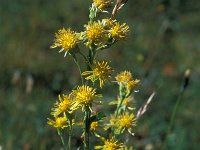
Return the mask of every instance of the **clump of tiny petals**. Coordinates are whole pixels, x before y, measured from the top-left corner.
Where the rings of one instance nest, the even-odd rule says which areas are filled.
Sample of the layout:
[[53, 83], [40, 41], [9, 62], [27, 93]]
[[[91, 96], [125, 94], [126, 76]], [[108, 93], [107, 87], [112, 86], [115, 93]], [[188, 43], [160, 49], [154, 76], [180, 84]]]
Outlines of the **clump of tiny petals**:
[[108, 150], [121, 150], [125, 148], [124, 144], [123, 143], [119, 143], [118, 140], [117, 140], [113, 137], [110, 139], [104, 139], [102, 136], [101, 140], [102, 138], [103, 144], [102, 146], [95, 146], [95, 149]]
[[82, 75], [87, 76], [89, 76], [84, 79], [89, 80], [93, 81], [91, 82], [96, 82], [94, 81], [99, 80], [100, 82], [100, 87], [102, 88], [104, 86], [104, 82], [110, 78], [111, 76], [111, 72], [113, 71], [111, 67], [108, 64], [108, 62], [103, 60], [104, 61], [100, 61], [96, 62], [95, 60], [93, 67], [92, 66], [92, 71], [86, 71], [82, 73]]
[[117, 20], [110, 19], [106, 18], [107, 19], [102, 19], [102, 22], [105, 28], [106, 27], [109, 29], [115, 26], [115, 25], [117, 21]]
[[73, 111], [75, 109], [79, 109], [77, 108], [82, 107], [82, 111], [83, 109], [84, 111], [85, 107], [90, 107], [90, 106], [98, 96], [100, 95], [96, 94], [96, 89], [95, 89], [91, 87], [86, 85], [81, 85], [83, 86], [78, 86], [76, 90], [73, 90], [71, 96], [72, 94], [73, 99], [74, 103], [73, 101], [72, 107]]
[[140, 83], [140, 80], [136, 79], [134, 80], [131, 73], [128, 71], [124, 71], [122, 72], [115, 77], [115, 78], [119, 85], [125, 86], [127, 89], [127, 95], [129, 95], [132, 90]]
[[111, 7], [112, 1], [110, 0], [93, 0], [93, 3], [95, 6], [96, 7], [100, 10], [102, 11], [109, 7], [110, 5]]
[[69, 28], [67, 30], [64, 28], [59, 30], [58, 29], [58, 33], [55, 33], [55, 37], [54, 44], [50, 47], [53, 48], [59, 47], [62, 49], [59, 52], [65, 51], [65, 57], [69, 51], [74, 48], [75, 48], [79, 40], [78, 34], [77, 33], [73, 31]]
[[127, 38], [129, 31], [129, 26], [125, 23], [121, 24], [117, 22], [116, 24], [115, 22], [115, 24], [109, 31], [111, 35], [111, 37], [117, 40], [119, 40]]
[[99, 125], [100, 124], [96, 121], [95, 121], [91, 123], [90, 126], [90, 130], [94, 132], [96, 131]]
[[55, 120], [49, 119], [48, 117], [48, 122], [46, 123], [56, 128], [64, 129], [64, 128], [68, 127], [68, 121], [66, 117], [55, 117]]
[[97, 22], [93, 21], [95, 22], [89, 22], [88, 25], [85, 25], [86, 30], [85, 33], [84, 38], [85, 36], [85, 40], [87, 40], [86, 46], [91, 46], [89, 45], [93, 44], [97, 46], [101, 46], [103, 45], [107, 42], [108, 38], [108, 35], [106, 34], [107, 32], [104, 28], [103, 24], [99, 21]]
[[117, 121], [117, 125], [116, 126], [120, 129], [118, 130], [122, 130], [124, 129], [128, 130], [129, 133], [134, 134], [132, 133], [132, 129], [135, 125], [136, 127], [136, 119], [134, 115], [135, 114], [129, 114], [127, 111], [125, 114], [121, 115], [118, 117], [116, 123]]
[[132, 76], [131, 72], [125, 70], [125, 71], [122, 72], [116, 76], [116, 79], [118, 83], [122, 82], [123, 83], [127, 83], [132, 80]]
[[55, 103], [53, 109], [52, 107], [52, 111], [51, 114], [56, 117], [62, 113], [66, 113], [66, 112], [70, 113], [74, 110], [71, 110], [71, 107], [72, 101], [69, 95], [59, 95], [58, 98], [60, 100]]

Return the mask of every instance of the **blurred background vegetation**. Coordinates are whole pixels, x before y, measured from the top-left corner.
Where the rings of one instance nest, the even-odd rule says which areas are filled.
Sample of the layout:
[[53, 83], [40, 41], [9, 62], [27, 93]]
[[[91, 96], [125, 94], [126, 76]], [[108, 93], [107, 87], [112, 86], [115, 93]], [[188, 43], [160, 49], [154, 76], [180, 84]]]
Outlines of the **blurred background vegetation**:
[[[190, 84], [185, 92], [175, 121], [175, 125], [172, 132], [169, 137], [167, 144], [170, 150], [197, 150], [200, 146], [200, 130], [199, 126], [200, 122], [199, 95], [200, 84], [199, 80], [200, 70], [200, 0], [130, 0], [117, 17], [117, 19], [130, 25], [131, 34], [128, 40], [124, 42], [120, 42], [110, 49], [106, 50], [101, 53], [101, 58], [108, 58], [116, 72], [127, 69], [131, 71], [135, 76], [143, 81], [139, 88], [140, 93], [135, 93], [137, 103], [137, 107], [141, 106], [155, 89], [157, 93], [144, 117], [139, 120], [136, 132], [136, 136], [132, 139], [137, 149], [147, 150], [156, 149], [160, 149], [169, 121], [174, 106], [183, 80], [183, 76], [186, 69], [191, 69]], [[57, 97], [60, 92], [66, 93], [76, 85], [80, 83], [80, 78], [75, 65], [70, 57], [63, 58], [63, 54], [58, 54], [58, 50], [53, 50], [49, 48], [53, 41], [55, 32], [62, 27], [70, 27], [77, 31], [83, 31], [83, 24], [86, 24], [88, 20], [88, 10], [91, 0], [59, 0], [55, 1], [51, 0], [1, 0], [0, 3], [0, 116], [0, 146], [7, 150], [16, 149], [22, 149], [26, 150], [33, 149], [58, 149], [61, 147], [60, 140], [55, 130], [45, 124], [51, 108]], [[103, 94], [106, 100], [111, 100], [116, 98], [117, 90], [116, 86], [107, 85]], [[74, 145], [80, 142], [80, 136], [74, 137]], [[107, 90], [112, 91], [107, 94]]]

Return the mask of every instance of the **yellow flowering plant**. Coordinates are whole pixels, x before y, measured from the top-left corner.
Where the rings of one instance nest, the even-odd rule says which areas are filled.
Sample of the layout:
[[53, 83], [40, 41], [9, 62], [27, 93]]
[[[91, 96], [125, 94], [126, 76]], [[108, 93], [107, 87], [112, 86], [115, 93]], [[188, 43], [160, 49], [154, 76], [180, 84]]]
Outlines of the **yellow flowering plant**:
[[[57, 129], [59, 135], [65, 149], [72, 150], [71, 139], [73, 135], [72, 129], [76, 126], [82, 126], [83, 130], [82, 138], [83, 140], [83, 146], [78, 148], [86, 150], [92, 149], [113, 150], [123, 150], [130, 149], [126, 146], [126, 142], [122, 139], [123, 135], [129, 133], [134, 136], [134, 130], [138, 118], [143, 113], [135, 114], [135, 105], [134, 98], [132, 94], [134, 90], [141, 81], [132, 77], [131, 71], [123, 71], [114, 78], [113, 76], [114, 70], [111, 66], [109, 61], [105, 60], [98, 60], [97, 53], [103, 52], [102, 50], [109, 48], [117, 42], [128, 38], [129, 30], [129, 26], [125, 23], [121, 23], [115, 19], [116, 15], [127, 1], [119, 1], [114, 5], [112, 13], [109, 13], [109, 9], [113, 4], [113, 0], [94, 0], [90, 8], [89, 21], [84, 27], [84, 31], [79, 33], [74, 31], [70, 28], [65, 29], [65, 28], [60, 29], [55, 35], [54, 43], [50, 48], [60, 48], [59, 52], [64, 51], [64, 56], [70, 55], [73, 59], [77, 66], [82, 80], [82, 85], [78, 85], [74, 90], [67, 94], [60, 94], [58, 97], [58, 101], [56, 101], [51, 110], [52, 119], [48, 119], [47, 123], [51, 126]], [[119, 85], [119, 93], [116, 100], [109, 103], [104, 102], [101, 90], [109, 80], [111, 84]], [[113, 105], [116, 109], [108, 115], [104, 114], [102, 109], [98, 110], [94, 110], [94, 106], [97, 107], [102, 105], [103, 103], [109, 106]], [[87, 69], [82, 71], [82, 67], [79, 63], [77, 55], [83, 57]], [[83, 44], [88, 50], [88, 55], [85, 55], [80, 48], [79, 44]], [[68, 143], [67, 145], [63, 136], [63, 135], [66, 128], [68, 131]], [[81, 122], [76, 119], [78, 113], [83, 115], [82, 122]], [[104, 13], [108, 17], [99, 20], [99, 14]], [[91, 138], [96, 138], [97, 143], [91, 144]]]

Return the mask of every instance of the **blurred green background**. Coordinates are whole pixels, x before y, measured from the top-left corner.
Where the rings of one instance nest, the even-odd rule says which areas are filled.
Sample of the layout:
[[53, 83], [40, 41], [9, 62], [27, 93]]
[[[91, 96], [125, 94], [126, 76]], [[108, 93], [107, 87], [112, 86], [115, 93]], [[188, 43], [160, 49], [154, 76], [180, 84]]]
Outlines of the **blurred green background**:
[[[134, 75], [142, 81], [139, 87], [139, 93], [135, 93], [137, 103], [137, 107], [141, 106], [155, 89], [157, 93], [150, 106], [146, 114], [139, 120], [136, 132], [136, 136], [132, 139], [137, 149], [146, 150], [160, 149], [162, 144], [169, 120], [183, 81], [185, 69], [191, 69], [190, 83], [185, 92], [175, 120], [175, 125], [172, 132], [169, 137], [167, 146], [171, 150], [197, 150], [200, 146], [200, 108], [199, 95], [200, 85], [199, 79], [200, 73], [200, 0], [130, 0], [117, 17], [117, 19], [130, 25], [131, 34], [127, 41], [118, 43], [113, 47], [102, 52], [99, 56], [111, 60], [111, 64], [115, 70], [115, 74], [122, 70], [130, 70]], [[54, 129], [46, 125], [47, 118], [51, 108], [57, 97], [60, 92], [66, 93], [76, 85], [80, 83], [80, 78], [75, 65], [70, 57], [63, 58], [63, 53], [59, 54], [57, 50], [53, 50], [49, 48], [53, 41], [55, 32], [62, 27], [70, 27], [77, 31], [83, 31], [83, 25], [87, 23], [88, 19], [88, 10], [91, 0], [1, 0], [0, 3], [0, 116], [0, 147], [6, 150], [17, 149], [29, 150], [30, 149], [57, 149], [61, 148], [60, 140]], [[105, 99], [116, 99], [116, 86], [106, 85], [104, 93]], [[81, 142], [78, 136], [74, 138], [74, 145]], [[107, 90], [112, 91], [107, 94]]]

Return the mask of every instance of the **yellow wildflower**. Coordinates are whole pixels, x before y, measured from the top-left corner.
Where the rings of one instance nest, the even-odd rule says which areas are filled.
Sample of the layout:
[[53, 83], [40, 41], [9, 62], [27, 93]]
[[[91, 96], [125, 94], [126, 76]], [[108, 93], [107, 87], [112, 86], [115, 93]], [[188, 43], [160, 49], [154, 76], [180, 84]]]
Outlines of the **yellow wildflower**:
[[64, 28], [62, 29], [60, 29], [57, 34], [56, 32], [55, 35], [54, 45], [51, 46], [51, 48], [61, 47], [61, 50], [59, 52], [65, 51], [65, 55], [63, 56], [66, 56], [68, 52], [72, 49], [76, 47], [77, 44], [79, 39], [78, 38], [77, 33], [73, 31], [69, 28], [67, 30]]
[[125, 114], [121, 115], [117, 118], [117, 126], [121, 129], [119, 130], [127, 129], [129, 133], [133, 134], [132, 131], [132, 129], [135, 125], [136, 127], [136, 119], [134, 115], [135, 114], [129, 114], [127, 111]]
[[100, 82], [100, 87], [102, 88], [104, 84], [104, 82], [110, 78], [111, 76], [111, 72], [113, 71], [111, 67], [109, 66], [107, 61], [97, 61], [99, 62], [94, 62], [93, 68], [92, 69], [94, 70], [90, 71], [86, 71], [81, 74], [89, 77], [84, 78], [87, 80], [91, 80], [92, 82], [96, 82], [94, 81], [99, 80]]
[[104, 28], [103, 24], [99, 21], [97, 22], [89, 22], [88, 25], [85, 25], [86, 30], [85, 33], [85, 38], [88, 39], [88, 42], [85, 44], [89, 46], [92, 44], [95, 44], [97, 46], [101, 46], [105, 44], [107, 42], [108, 38], [108, 37], [106, 33], [107, 32]]
[[127, 36], [129, 32], [129, 26], [125, 23], [124, 23], [120, 25], [120, 23], [116, 23], [110, 30], [111, 37], [117, 40], [119, 40], [127, 38]]
[[135, 87], [139, 84], [140, 80], [136, 79], [134, 80], [131, 73], [128, 71], [124, 71], [122, 72], [115, 77], [116, 81], [117, 79], [118, 84], [123, 86], [126, 87], [127, 91], [126, 91], [127, 93], [127, 97]]
[[106, 9], [107, 7], [111, 6], [112, 2], [111, 0], [93, 0], [93, 4], [100, 10], [102, 11]]
[[102, 22], [105, 28], [106, 27], [109, 29], [115, 25], [116, 21], [117, 20], [114, 20], [106, 18], [107, 19], [102, 19]]
[[62, 113], [66, 112], [70, 113], [72, 112], [71, 107], [71, 99], [69, 95], [63, 95], [62, 98], [59, 94], [58, 99], [60, 100], [55, 103], [53, 109], [52, 107], [52, 111], [51, 114], [56, 117]]
[[106, 139], [102, 138], [101, 138], [104, 143], [104, 145], [100, 146], [95, 146], [95, 149], [108, 150], [123, 150], [125, 147], [123, 143], [119, 143], [116, 139], [112, 137], [111, 139], [104, 140]]
[[91, 123], [90, 126], [90, 130], [92, 131], [96, 131], [99, 125], [97, 121], [95, 121]]
[[61, 128], [62, 129], [68, 127], [67, 118], [65, 117], [57, 117], [56, 116], [55, 121], [48, 118], [48, 120], [47, 124], [48, 124], [56, 128]]
[[128, 70], [127, 72], [126, 70], [122, 72], [116, 76], [116, 79], [118, 83], [127, 83], [132, 80], [132, 75]]
[[81, 85], [83, 86], [78, 86], [76, 90], [73, 90], [72, 95], [74, 99], [74, 101], [72, 105], [72, 109], [76, 109], [80, 107], [82, 107], [83, 111], [87, 105], [90, 109], [90, 106], [93, 102], [99, 95], [96, 94], [96, 89], [93, 88], [86, 85]]
[[127, 89], [130, 91], [136, 87], [140, 81], [141, 80], [136, 79], [134, 80], [132, 80], [127, 83]]

